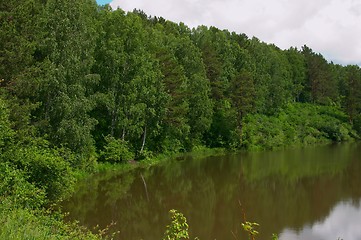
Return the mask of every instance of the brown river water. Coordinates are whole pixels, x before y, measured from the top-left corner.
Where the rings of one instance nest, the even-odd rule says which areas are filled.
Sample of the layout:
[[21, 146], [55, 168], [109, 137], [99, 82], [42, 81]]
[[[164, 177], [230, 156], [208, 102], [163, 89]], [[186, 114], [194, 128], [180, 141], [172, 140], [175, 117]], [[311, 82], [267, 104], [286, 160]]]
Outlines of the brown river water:
[[184, 214], [188, 221], [191, 239], [198, 236], [200, 240], [238, 240], [249, 239], [240, 226], [245, 214], [247, 221], [256, 222], [260, 225], [257, 230], [261, 233], [255, 238], [259, 240], [270, 239], [273, 233], [277, 234], [280, 240], [335, 240], [339, 239], [350, 240], [361, 240], [361, 143], [344, 144], [267, 152], [241, 153], [199, 158], [186, 157], [171, 161], [146, 169], [137, 169], [124, 174], [111, 171], [94, 176], [78, 184], [77, 190], [71, 198], [63, 203], [63, 209], [69, 213], [69, 220], [79, 220], [81, 224], [92, 229], [96, 226], [104, 228], [113, 222], [117, 223], [109, 229], [120, 232], [115, 239], [134, 240], [161, 240], [167, 226], [170, 222], [168, 210], [176, 209]]

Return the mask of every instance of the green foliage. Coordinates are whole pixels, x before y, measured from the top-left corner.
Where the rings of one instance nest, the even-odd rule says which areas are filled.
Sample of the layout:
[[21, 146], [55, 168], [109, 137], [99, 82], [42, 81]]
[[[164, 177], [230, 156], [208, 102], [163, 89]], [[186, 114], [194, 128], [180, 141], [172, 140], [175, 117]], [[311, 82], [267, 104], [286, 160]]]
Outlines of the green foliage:
[[150, 163], [155, 156], [153, 152], [149, 150], [145, 149], [144, 150], [138, 153], [136, 157], [137, 157], [137, 160], [143, 160], [150, 161]]
[[171, 219], [172, 221], [167, 227], [163, 240], [178, 240], [189, 239], [188, 228], [189, 227], [187, 223], [187, 221], [183, 214], [173, 209], [174, 210], [170, 210]]
[[211, 126], [209, 131], [205, 136], [207, 144], [212, 147], [222, 147], [231, 149], [236, 148], [240, 146], [240, 133], [238, 130], [240, 117], [239, 119], [239, 115], [231, 105], [229, 101], [225, 101], [221, 103], [218, 103], [218, 107], [214, 113]]
[[359, 114], [355, 117], [354, 121], [354, 125], [353, 125], [355, 130], [360, 137], [361, 135], [361, 114]]
[[342, 79], [340, 84], [341, 86], [341, 90], [344, 97], [342, 103], [343, 107], [346, 111], [349, 116], [350, 121], [352, 122], [356, 116], [360, 113], [361, 107], [361, 69], [357, 66], [347, 66], [345, 69], [345, 75]]
[[66, 146], [79, 155], [79, 166], [86, 165], [82, 163], [95, 154], [93, 147], [94, 143], [91, 133], [96, 121], [87, 115], [93, 107], [93, 102], [91, 96], [96, 76], [90, 72], [93, 61], [93, 53], [95, 36], [94, 21], [93, 15], [96, 11], [96, 3], [87, 0], [83, 0], [72, 3], [65, 1], [24, 1], [26, 6], [33, 6], [24, 17], [33, 16], [31, 21], [27, 21], [21, 24], [19, 28], [26, 27], [28, 22], [33, 24], [32, 31], [25, 31], [31, 41], [32, 51], [28, 53], [31, 61], [22, 68], [12, 80], [8, 87], [11, 93], [17, 96], [24, 102], [28, 101], [32, 104], [37, 104], [38, 108], [33, 110], [31, 118], [33, 124], [41, 135], [49, 139], [53, 145]]
[[12, 208], [26, 207], [32, 209], [43, 207], [47, 203], [46, 194], [44, 190], [27, 181], [27, 176], [25, 172], [14, 168], [9, 165], [10, 164], [0, 162], [0, 170], [2, 174], [0, 176], [0, 203], [11, 203]]
[[12, 150], [5, 154], [6, 159], [19, 169], [23, 171], [26, 177], [26, 180], [33, 184], [40, 189], [44, 190], [48, 199], [53, 201], [66, 196], [70, 193], [74, 182], [74, 179], [70, 165], [61, 155], [61, 153], [56, 150], [41, 146], [27, 146], [25, 147], [20, 147]]
[[[294, 121], [298, 121], [303, 117], [282, 119], [281, 115], [288, 116], [288, 105], [294, 102], [315, 103], [327, 106], [342, 106], [352, 124], [361, 111], [360, 72], [358, 65], [344, 67], [328, 63], [324, 57], [305, 45], [301, 50], [294, 48], [284, 51], [273, 45], [267, 44], [254, 37], [250, 39], [244, 34], [237, 34], [215, 28], [202, 26], [192, 30], [183, 24], [177, 24], [161, 18], [148, 18], [144, 12], [138, 11], [127, 13], [120, 9], [113, 11], [108, 7], [98, 7], [94, 1], [82, 0], [72, 3], [65, 1], [32, 1], [22, 0], [21, 6], [13, 1], [2, 5], [0, 83], [15, 101], [10, 108], [22, 120], [14, 121], [16, 129], [22, 124], [29, 124], [28, 130], [22, 130], [22, 136], [31, 131], [50, 141], [51, 145], [70, 149], [77, 157], [71, 161], [72, 167], [87, 169], [94, 165], [97, 152], [105, 147], [104, 134], [127, 141], [128, 146], [136, 152], [143, 152], [145, 148], [155, 153], [187, 151], [198, 145], [233, 148], [270, 148], [302, 143], [310, 144], [319, 142], [348, 140], [351, 135], [349, 125], [333, 121], [326, 121], [327, 117], [311, 117], [313, 123], [305, 124], [302, 131]], [[0, 145], [11, 138], [11, 130], [5, 129], [8, 124], [4, 122]], [[34, 16], [28, 21], [28, 15]]]
[[[31, 1], [27, 0], [15, 1], [11, 0], [6, 2], [0, 3], [0, 81], [0, 87], [10, 83], [13, 83], [15, 79], [19, 77], [31, 67], [33, 63], [37, 39], [41, 36], [39, 23], [41, 22], [41, 6], [38, 1]], [[29, 16], [33, 16], [30, 20]]]
[[305, 58], [307, 69], [306, 85], [305, 88], [308, 92], [303, 95], [310, 97], [310, 99], [305, 99], [305, 100], [321, 104], [328, 104], [330, 100], [336, 100], [338, 94], [337, 85], [334, 75], [332, 75], [331, 67], [324, 58], [321, 54], [314, 53], [312, 49], [303, 45], [302, 52]]
[[294, 100], [295, 101], [299, 102], [301, 99], [301, 95], [305, 87], [306, 83], [306, 64], [304, 55], [300, 54], [296, 48], [290, 48], [290, 49], [286, 51], [286, 55], [290, 64], [290, 71], [292, 82], [292, 90], [291, 94]]
[[270, 239], [274, 240], [278, 240], [279, 239], [277, 234], [272, 234], [272, 238]]
[[[164, 234], [163, 240], [176, 240], [189, 239], [189, 235], [188, 230], [189, 227], [187, 223], [187, 220], [182, 213], [181, 213], [176, 210], [173, 209], [168, 212], [170, 213], [172, 222], [168, 225], [165, 233]], [[249, 236], [249, 240], [255, 240], [256, 238], [255, 237], [260, 233], [255, 229], [260, 226], [259, 225], [258, 223], [254, 222], [244, 221], [246, 222], [241, 223], [242, 228]], [[272, 240], [277, 240], [278, 238], [277, 234], [272, 234]], [[199, 238], [194, 238], [197, 239]]]
[[11, 124], [9, 120], [9, 110], [5, 101], [1, 98], [0, 99], [0, 157], [4, 148], [11, 140], [14, 135], [14, 131], [11, 128]]
[[161, 129], [160, 122], [163, 118], [165, 114], [165, 108], [168, 98], [161, 80], [161, 70], [151, 48], [149, 39], [155, 38], [154, 47], [157, 48], [156, 42], [157, 35], [153, 36], [151, 31], [147, 31], [144, 27], [141, 19], [138, 15], [130, 13], [126, 14], [120, 9], [111, 13], [104, 11], [101, 16], [103, 33], [95, 49], [96, 61], [94, 68], [101, 76], [101, 82], [96, 97], [98, 106], [93, 112], [95, 117], [97, 117], [100, 124], [96, 130], [96, 139], [105, 134], [109, 134], [114, 137], [125, 139], [130, 142], [133, 147], [143, 149], [147, 144], [147, 140], [158, 136]]
[[127, 142], [121, 139], [115, 139], [114, 137], [108, 136], [106, 138], [105, 136], [106, 146], [105, 144], [104, 149], [100, 154], [101, 160], [106, 162], [117, 163], [124, 162], [129, 160], [133, 160], [135, 156], [133, 152], [129, 149], [128, 144]]
[[346, 114], [335, 107], [319, 106], [308, 104], [290, 104], [276, 116], [268, 116], [257, 114], [249, 115], [245, 120], [244, 133], [242, 137], [242, 146], [247, 149], [259, 150], [260, 149], [271, 149], [296, 145], [307, 145], [347, 141], [357, 136], [351, 125], [348, 123]]
[[49, 213], [41, 210], [32, 210], [24, 208], [15, 208], [17, 209], [10, 208], [5, 204], [0, 204], [0, 222], [2, 223], [0, 227], [0, 238], [6, 240], [36, 239], [65, 240], [92, 240], [103, 239], [98, 235], [92, 234], [87, 230], [80, 227], [75, 223], [65, 223], [61, 220], [62, 216], [58, 214], [49, 215]]
[[256, 235], [260, 234], [259, 233], [256, 229], [256, 227], [259, 227], [259, 224], [254, 222], [253, 223], [251, 222], [245, 221], [247, 222], [241, 223], [243, 230], [247, 232], [249, 235], [249, 240], [254, 240]]

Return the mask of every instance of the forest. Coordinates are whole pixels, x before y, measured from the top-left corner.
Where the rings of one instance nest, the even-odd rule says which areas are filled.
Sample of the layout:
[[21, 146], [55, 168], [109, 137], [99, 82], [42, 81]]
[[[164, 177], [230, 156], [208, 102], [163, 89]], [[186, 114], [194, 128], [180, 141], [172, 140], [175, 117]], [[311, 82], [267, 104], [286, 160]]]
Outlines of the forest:
[[0, 238], [18, 239], [25, 233], [39, 239], [45, 236], [49, 239], [88, 239], [100, 237], [62, 222], [60, 214], [52, 212], [51, 206], [70, 194], [78, 171], [91, 172], [98, 162], [121, 163], [131, 160], [139, 161], [161, 154], [187, 152], [201, 148], [218, 148], [249, 151], [357, 140], [361, 133], [361, 68], [356, 65], [343, 66], [329, 61], [306, 45], [299, 49], [294, 47], [284, 50], [245, 34], [204, 26], [191, 29], [184, 24], [171, 22], [161, 17], [149, 16], [141, 10], [126, 13], [121, 9], [112, 10], [108, 5], [98, 6], [94, 0], [11, 0], [0, 2], [0, 172]]

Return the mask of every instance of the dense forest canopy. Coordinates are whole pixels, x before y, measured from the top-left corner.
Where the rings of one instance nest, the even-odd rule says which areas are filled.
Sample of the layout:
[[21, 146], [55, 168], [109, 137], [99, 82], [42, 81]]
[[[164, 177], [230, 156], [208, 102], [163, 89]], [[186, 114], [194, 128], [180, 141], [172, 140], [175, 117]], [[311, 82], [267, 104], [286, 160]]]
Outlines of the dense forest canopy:
[[[271, 149], [287, 146], [344, 141], [357, 138], [361, 130], [361, 68], [355, 65], [343, 66], [328, 62], [324, 57], [307, 46], [282, 50], [276, 46], [245, 35], [205, 26], [191, 29], [182, 23], [177, 24], [160, 17], [150, 17], [138, 10], [126, 13], [121, 9], [113, 10], [108, 6], [98, 6], [94, 0], [10, 0], [0, 2], [0, 171], [7, 173], [0, 176], [0, 200], [9, 201], [11, 206], [37, 208], [65, 196], [72, 185], [74, 169], [90, 170], [97, 161], [120, 162], [133, 159], [142, 159], [158, 153], [185, 152], [201, 146], [234, 149]], [[36, 192], [36, 198], [30, 197]]]
[[[280, 119], [280, 115], [289, 115], [293, 108], [313, 108], [315, 114], [324, 111], [334, 112], [335, 121], [341, 121], [349, 132], [333, 129], [349, 136], [353, 135], [351, 127], [358, 128], [361, 108], [361, 75], [359, 66], [342, 66], [328, 62], [324, 57], [307, 46], [285, 50], [245, 35], [205, 26], [191, 29], [181, 23], [177, 24], [158, 17], [148, 17], [144, 12], [135, 10], [126, 14], [122, 9], [113, 10], [108, 6], [97, 6], [94, 1], [84, 0], [74, 2], [64, 1], [24, 0], [20, 2], [8, 1], [1, 4], [1, 63], [0, 67], [2, 99], [8, 102], [14, 125], [24, 131], [30, 131], [35, 136], [45, 138], [53, 147], [65, 147], [77, 155], [79, 167], [102, 151], [108, 143], [121, 147], [139, 156], [144, 152], [186, 151], [201, 145], [232, 148], [265, 148], [263, 144], [254, 139], [264, 124], [272, 124], [272, 118]], [[277, 133], [268, 133], [268, 139], [276, 141], [268, 147], [294, 144], [295, 138], [302, 143], [305, 139], [298, 136], [303, 134], [315, 139], [330, 138], [320, 127], [314, 126], [312, 132], [305, 132], [309, 126], [303, 126], [303, 130], [293, 129], [294, 133], [288, 133], [281, 122], [275, 124], [285, 136], [272, 136]]]

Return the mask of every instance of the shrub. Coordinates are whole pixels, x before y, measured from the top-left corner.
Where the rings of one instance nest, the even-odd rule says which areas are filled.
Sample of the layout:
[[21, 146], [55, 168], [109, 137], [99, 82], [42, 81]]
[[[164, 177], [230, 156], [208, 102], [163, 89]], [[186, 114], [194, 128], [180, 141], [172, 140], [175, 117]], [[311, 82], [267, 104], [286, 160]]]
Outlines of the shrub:
[[5, 163], [0, 163], [0, 203], [4, 203], [6, 202], [10, 204], [12, 208], [24, 207], [34, 209], [42, 207], [47, 202], [44, 190], [35, 186], [27, 181], [23, 171], [16, 169]]
[[183, 214], [175, 210], [170, 210], [171, 218], [172, 222], [167, 227], [163, 240], [178, 240], [189, 239], [188, 228], [187, 220], [186, 219]]
[[25, 239], [65, 240], [98, 240], [103, 239], [98, 235], [94, 235], [88, 230], [82, 228], [75, 223], [64, 223], [61, 216], [51, 215], [43, 211], [26, 209], [22, 208], [10, 209], [0, 203], [0, 222], [2, 223], [0, 226], [0, 239], [16, 240]]
[[126, 141], [109, 136], [107, 136], [106, 138], [105, 136], [106, 146], [105, 144], [104, 149], [100, 154], [101, 160], [106, 162], [117, 163], [125, 161], [134, 159], [135, 156], [133, 152], [131, 152]]
[[[271, 116], [256, 114], [249, 114], [244, 120], [244, 125], [242, 139], [242, 147], [252, 150], [281, 148], [285, 146], [317, 144], [322, 143], [347, 141], [353, 138], [357, 138], [357, 135], [348, 122], [345, 114], [335, 107], [311, 105], [312, 104], [302, 104], [297, 103], [291, 104], [277, 115]], [[354, 126], [358, 126], [356, 123]]]
[[54, 201], [66, 196], [71, 192], [75, 179], [74, 179], [72, 170], [69, 163], [63, 158], [57, 150], [40, 146], [24, 146], [10, 151], [6, 154], [8, 161], [12, 163], [18, 169], [22, 170], [24, 173], [27, 181], [33, 184], [40, 189], [44, 190], [49, 200]]

